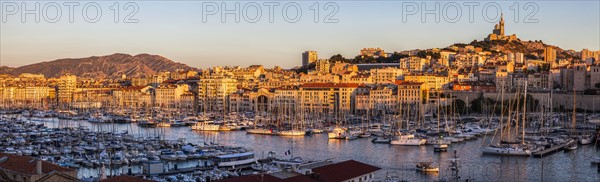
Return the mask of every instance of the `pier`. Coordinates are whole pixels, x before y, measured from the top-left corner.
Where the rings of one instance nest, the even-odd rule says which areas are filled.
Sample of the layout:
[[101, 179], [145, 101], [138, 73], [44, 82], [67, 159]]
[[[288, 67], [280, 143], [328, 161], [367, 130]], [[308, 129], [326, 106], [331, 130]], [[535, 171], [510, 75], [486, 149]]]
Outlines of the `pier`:
[[563, 144], [556, 145], [546, 149], [536, 152], [533, 153], [533, 156], [536, 157], [543, 157], [563, 149], [565, 149], [563, 148], [569, 145], [573, 142], [578, 142], [574, 140], [572, 141], [563, 143]]

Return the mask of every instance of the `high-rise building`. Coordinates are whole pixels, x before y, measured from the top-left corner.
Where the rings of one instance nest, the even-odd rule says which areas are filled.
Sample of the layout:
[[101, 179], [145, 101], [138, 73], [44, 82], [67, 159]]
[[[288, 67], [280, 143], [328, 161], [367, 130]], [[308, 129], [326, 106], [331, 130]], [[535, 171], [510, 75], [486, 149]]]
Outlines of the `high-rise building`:
[[547, 46], [544, 50], [544, 61], [547, 62], [555, 62], [556, 60], [556, 55], [557, 53], [555, 49], [551, 46]]
[[302, 66], [307, 66], [311, 63], [313, 63], [317, 61], [318, 59], [318, 55], [316, 51], [307, 51], [303, 53], [302, 54]]
[[73, 75], [64, 75], [59, 77], [58, 84], [58, 96], [59, 102], [71, 102], [73, 98], [73, 94], [76, 88], [77, 84], [77, 77]]
[[198, 83], [197, 91], [198, 95], [198, 103], [201, 111], [223, 111], [223, 109], [227, 110], [227, 105], [228, 96], [233, 93], [237, 90], [237, 80], [229, 77], [232, 75], [226, 75], [211, 75], [210, 77], [201, 79]]

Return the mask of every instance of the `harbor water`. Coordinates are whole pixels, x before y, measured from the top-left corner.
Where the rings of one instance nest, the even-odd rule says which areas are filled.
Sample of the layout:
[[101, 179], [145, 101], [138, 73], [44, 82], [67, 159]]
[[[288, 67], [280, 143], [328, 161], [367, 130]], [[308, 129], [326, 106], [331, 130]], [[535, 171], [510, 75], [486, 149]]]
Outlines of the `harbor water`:
[[[393, 180], [406, 181], [470, 180], [483, 181], [600, 181], [600, 173], [598, 166], [590, 164], [590, 160], [599, 154], [599, 150], [593, 144], [581, 146], [576, 150], [568, 152], [560, 151], [541, 158], [533, 157], [517, 157], [482, 155], [480, 148], [486, 145], [493, 135], [489, 135], [458, 143], [452, 143], [449, 147], [447, 152], [434, 152], [432, 145], [414, 146], [398, 146], [386, 144], [373, 144], [370, 139], [340, 140], [328, 139], [327, 134], [316, 134], [298, 137], [291, 137], [248, 134], [244, 131], [208, 132], [193, 131], [188, 127], [143, 128], [133, 124], [103, 123], [92, 123], [85, 121], [63, 121], [53, 120], [42, 122], [49, 127], [73, 127], [84, 126], [93, 131], [112, 131], [116, 132], [125, 131], [137, 137], [154, 137], [159, 136], [167, 140], [176, 140], [184, 137], [186, 142], [198, 144], [209, 143], [217, 143], [221, 145], [246, 147], [252, 149], [258, 158], [262, 158], [272, 151], [280, 158], [302, 157], [305, 161], [314, 160], [333, 159], [334, 161], [355, 160], [377, 166], [383, 169], [378, 172], [378, 179], [382, 180], [386, 177]], [[418, 173], [415, 169], [415, 163], [431, 161], [440, 165], [440, 172], [435, 174], [428, 174]], [[99, 169], [80, 168], [80, 176], [96, 176]], [[451, 170], [449, 161], [454, 156], [454, 150], [459, 158], [458, 170]], [[189, 161], [180, 163], [178, 167], [189, 167], [199, 165], [202, 161]], [[124, 173], [123, 168], [115, 170]], [[139, 171], [139, 168], [132, 171]]]

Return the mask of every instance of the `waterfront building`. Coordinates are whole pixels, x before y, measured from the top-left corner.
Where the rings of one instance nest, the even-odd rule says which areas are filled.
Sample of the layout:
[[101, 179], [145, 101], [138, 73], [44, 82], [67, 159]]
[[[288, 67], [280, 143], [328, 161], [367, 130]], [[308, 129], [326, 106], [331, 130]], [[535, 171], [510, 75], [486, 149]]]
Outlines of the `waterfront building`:
[[58, 96], [59, 102], [71, 102], [73, 99], [73, 94], [76, 88], [77, 84], [77, 77], [73, 75], [67, 75], [69, 74], [61, 76], [60, 76], [58, 80]]
[[142, 106], [142, 94], [149, 91], [151, 87], [152, 86], [129, 86], [131, 87], [126, 87], [115, 89], [113, 92], [113, 96], [115, 101], [118, 106], [123, 107], [128, 107], [137, 108]]
[[[154, 107], [160, 107], [165, 109], [182, 108], [188, 108], [192, 106], [188, 103], [185, 104], [184, 95], [190, 93], [190, 89], [189, 85], [185, 84], [163, 84], [155, 89], [155, 102]], [[191, 101], [193, 101], [193, 97], [192, 99]]]
[[329, 114], [334, 114], [349, 113], [354, 110], [354, 101], [355, 91], [359, 85], [354, 83], [305, 83], [300, 86], [298, 93], [301, 100], [300, 102], [303, 109], [307, 109], [315, 112]]
[[477, 92], [496, 92], [496, 86], [492, 83], [488, 82], [474, 81], [468, 81], [466, 82], [458, 82], [453, 84], [453, 91], [458, 91]]
[[396, 113], [398, 111], [398, 107], [397, 103], [398, 97], [397, 91], [395, 85], [379, 84], [378, 85], [366, 86], [360, 86], [355, 97], [355, 113], [359, 113], [364, 114], [370, 112], [371, 115]]
[[596, 84], [600, 84], [600, 63], [595, 63], [597, 64], [591, 65], [588, 68], [588, 69], [590, 80], [589, 88], [592, 89], [600, 89], [595, 87]]
[[397, 87], [397, 91], [398, 97], [397, 95], [398, 102], [399, 104], [408, 103], [417, 103], [421, 101], [424, 97], [424, 92], [427, 91], [425, 83], [421, 82], [407, 81], [397, 80], [396, 83]]
[[237, 86], [238, 83], [236, 79], [231, 78], [231, 74], [220, 73], [222, 74], [217, 74], [211, 75], [205, 78], [201, 78], [197, 83], [198, 104], [201, 110], [212, 111], [220, 111], [227, 110], [227, 97], [238, 89]]
[[512, 74], [511, 74], [505, 70], [498, 70], [495, 75], [495, 83], [497, 91], [498, 92], [508, 92], [513, 86], [512, 78]]
[[563, 90], [568, 91], [584, 91], [586, 87], [585, 88], [586, 78], [586, 73], [587, 67], [582, 65], [575, 65], [573, 66], [568, 68], [564, 68], [560, 70], [560, 78], [561, 82], [560, 84]]

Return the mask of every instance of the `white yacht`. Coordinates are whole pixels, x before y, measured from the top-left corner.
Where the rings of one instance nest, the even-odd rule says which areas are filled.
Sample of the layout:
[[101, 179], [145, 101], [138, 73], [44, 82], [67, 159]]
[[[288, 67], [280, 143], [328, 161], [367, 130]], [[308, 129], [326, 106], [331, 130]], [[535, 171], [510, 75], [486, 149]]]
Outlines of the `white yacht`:
[[283, 130], [285, 131], [281, 131], [280, 130], [279, 135], [284, 136], [302, 136], [306, 135], [306, 131], [298, 130]]
[[391, 141], [391, 144], [394, 145], [403, 145], [414, 146], [423, 145], [427, 142], [426, 141], [425, 139], [416, 138], [413, 134], [402, 134], [404, 135], [400, 135], [397, 139]]
[[195, 124], [191, 126], [192, 131], [193, 130], [208, 131], [219, 131], [219, 125], [217, 125], [210, 121], [201, 121], [203, 122], [198, 122]]
[[590, 135], [584, 135], [580, 137], [580, 141], [579, 142], [583, 145], [587, 145], [592, 143], [592, 138], [594, 138]]
[[335, 127], [332, 131], [328, 133], [328, 138], [331, 139], [346, 139], [347, 135], [348, 135], [347, 130], [346, 128], [340, 127]]
[[263, 128], [255, 128], [251, 129], [246, 129], [246, 132], [249, 134], [257, 134], [270, 135], [275, 133], [271, 130]]
[[482, 149], [483, 154], [499, 155], [510, 156], [529, 156], [533, 153], [529, 150], [524, 148], [519, 147], [503, 146], [489, 146]]
[[243, 153], [238, 153], [223, 155], [216, 156], [213, 160], [217, 165], [219, 167], [236, 168], [236, 166], [244, 165], [248, 165], [254, 163], [256, 163], [257, 160], [252, 152], [245, 152]]

